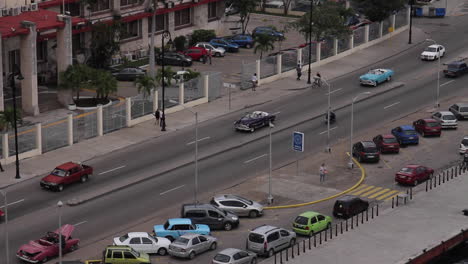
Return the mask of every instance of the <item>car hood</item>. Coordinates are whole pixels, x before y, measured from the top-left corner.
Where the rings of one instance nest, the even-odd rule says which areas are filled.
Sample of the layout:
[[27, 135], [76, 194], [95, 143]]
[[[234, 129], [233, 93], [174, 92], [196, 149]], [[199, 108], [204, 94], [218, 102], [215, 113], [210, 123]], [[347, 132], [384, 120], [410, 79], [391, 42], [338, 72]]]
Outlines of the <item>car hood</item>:
[[425, 51], [420, 55], [427, 56], [436, 56], [437, 53], [435, 52]]
[[121, 241], [120, 241], [119, 237], [114, 237], [113, 239], [113, 243], [116, 245], [122, 245]]
[[55, 229], [54, 233], [58, 234], [61, 233], [65, 238], [65, 240], [68, 240], [73, 232], [75, 228], [73, 225], [67, 224], [65, 225], [63, 225], [60, 230], [62, 231], [60, 233], [58, 228], [56, 231]]
[[49, 175], [43, 178], [42, 181], [53, 183], [59, 183], [63, 181], [63, 177], [58, 176], [50, 174]]
[[154, 231], [156, 234], [157, 236], [158, 232], [164, 232], [166, 231], [163, 225], [155, 225], [154, 227]]
[[33, 254], [38, 253], [43, 251], [48, 247], [38, 244], [37, 242], [33, 241], [29, 241], [29, 243], [21, 246], [18, 251], [22, 251], [26, 252], [30, 254]]
[[221, 52], [225, 52], [225, 49], [222, 47], [218, 47], [214, 49], [216, 50], [215, 51]]
[[241, 119], [236, 122], [236, 123], [241, 124], [250, 124], [254, 122], [255, 120], [256, 122], [256, 119], [248, 118], [241, 118]]
[[376, 75], [367, 73], [367, 74], [362, 75], [361, 74], [360, 79], [367, 80], [372, 80], [376, 78]]
[[163, 246], [169, 246], [171, 243], [172, 242], [168, 239], [164, 237], [156, 237], [158, 241], [157, 244]]

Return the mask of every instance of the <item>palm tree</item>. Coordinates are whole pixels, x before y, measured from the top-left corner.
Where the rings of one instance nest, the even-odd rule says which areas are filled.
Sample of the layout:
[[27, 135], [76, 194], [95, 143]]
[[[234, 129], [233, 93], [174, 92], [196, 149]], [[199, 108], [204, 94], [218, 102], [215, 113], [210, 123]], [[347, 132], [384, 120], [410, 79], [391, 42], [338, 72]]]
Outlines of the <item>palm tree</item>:
[[82, 64], [75, 64], [69, 66], [66, 71], [60, 73], [59, 79], [59, 83], [58, 88], [64, 90], [71, 90], [72, 92], [76, 92], [76, 101], [79, 101], [80, 89], [89, 87], [90, 83], [90, 76], [92, 72], [92, 69], [86, 65]]
[[99, 99], [107, 99], [109, 95], [109, 94], [117, 92], [117, 81], [112, 75], [112, 74], [106, 71], [102, 70], [97, 70], [93, 72], [91, 81], [90, 83], [94, 88], [96, 92], [98, 100]]
[[166, 85], [171, 85], [172, 80], [175, 73], [172, 69], [171, 67], [165, 67], [164, 74], [161, 68], [158, 69], [155, 78], [157, 83], [162, 85], [162, 81], [164, 80]]
[[[3, 131], [7, 131], [10, 129], [14, 126], [14, 108], [12, 107], [7, 107], [3, 110], [5, 111], [0, 111], [0, 130]], [[21, 122], [21, 115], [20, 110], [17, 110], [16, 112], [16, 116], [17, 122]]]
[[259, 34], [255, 36], [255, 44], [254, 53], [257, 53], [257, 51], [260, 51], [260, 59], [262, 59], [263, 52], [267, 52], [273, 50], [274, 48], [274, 41], [275, 41], [274, 37], [267, 34]]
[[140, 76], [135, 80], [135, 84], [137, 88], [139, 93], [142, 93], [145, 98], [151, 94], [154, 88], [155, 90], [156, 86], [156, 80], [150, 76], [148, 75], [142, 75], [144, 76]]

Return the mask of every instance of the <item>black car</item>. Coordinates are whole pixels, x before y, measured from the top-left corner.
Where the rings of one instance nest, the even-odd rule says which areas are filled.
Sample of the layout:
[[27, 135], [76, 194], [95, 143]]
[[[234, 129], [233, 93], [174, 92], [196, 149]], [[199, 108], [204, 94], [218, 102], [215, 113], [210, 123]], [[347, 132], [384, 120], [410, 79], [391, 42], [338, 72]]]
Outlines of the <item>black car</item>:
[[361, 141], [356, 143], [354, 143], [352, 151], [352, 155], [357, 158], [359, 162], [366, 161], [372, 162], [370, 161], [378, 162], [380, 158], [380, 153], [376, 145], [373, 141]]
[[270, 115], [269, 113], [261, 111], [255, 111], [251, 113], [248, 113], [239, 120], [234, 123], [235, 128], [236, 130], [253, 132], [256, 130], [255, 129], [263, 127], [268, 125], [275, 120], [275, 115]]
[[369, 206], [368, 202], [363, 200], [358, 197], [350, 195], [346, 195], [336, 200], [333, 211], [333, 215], [336, 217], [348, 218], [367, 210]]
[[[181, 66], [185, 67], [193, 65], [192, 64], [192, 58], [183, 54], [182, 54], [175, 52], [165, 52], [164, 55], [164, 64], [167, 65]], [[156, 64], [161, 65], [163, 61], [162, 53], [158, 55], [156, 59]]]
[[204, 224], [208, 225], [212, 229], [222, 229], [228, 231], [235, 227], [239, 226], [239, 220], [238, 216], [230, 212], [222, 210], [215, 206], [211, 204], [183, 204], [181, 211], [181, 218], [190, 218], [194, 224]]
[[145, 74], [145, 70], [144, 70], [137, 68], [125, 68], [115, 73], [113, 73], [113, 76], [119, 81], [135, 81], [138, 77], [146, 75]]

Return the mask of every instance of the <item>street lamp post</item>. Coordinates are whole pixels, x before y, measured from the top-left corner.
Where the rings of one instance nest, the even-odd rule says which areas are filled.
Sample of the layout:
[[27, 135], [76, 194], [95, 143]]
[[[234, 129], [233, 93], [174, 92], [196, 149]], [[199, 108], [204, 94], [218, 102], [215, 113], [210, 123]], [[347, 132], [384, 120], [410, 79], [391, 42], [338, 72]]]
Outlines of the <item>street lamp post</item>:
[[149, 59], [149, 73], [150, 77], [155, 78], [155, 58], [154, 49], [155, 43], [154, 39], [156, 23], [156, 11], [157, 5], [156, 0], [153, 0], [151, 11], [152, 12], [151, 29], [150, 49], [149, 54], [150, 58]]
[[310, 0], [310, 5], [309, 24], [309, 48], [308, 61], [309, 59], [308, 66], [308, 79], [307, 84], [311, 84], [311, 63], [312, 45], [312, 19], [313, 7], [315, 0]]
[[[436, 99], [435, 108], [437, 108], [440, 106], [439, 103], [440, 85], [440, 65], [441, 63], [440, 58], [441, 56], [440, 51], [437, 51], [438, 55], [437, 74], [437, 82]], [[428, 41], [433, 42], [436, 46], [437, 44], [437, 42], [435, 40], [431, 39], [426, 39], [426, 41]]]
[[269, 194], [267, 198], [268, 202], [268, 204], [272, 204], [274, 199], [272, 195], [272, 129], [274, 126], [274, 125], [270, 120], [269, 125]]
[[327, 118], [327, 140], [326, 147], [325, 151], [329, 153], [331, 151], [330, 144], [330, 114], [331, 106], [330, 102], [331, 98], [331, 87], [329, 83], [327, 82], [325, 78], [321, 78], [321, 82], [325, 83], [327, 85], [328, 89], [328, 99]]
[[7, 194], [6, 190], [0, 190], [0, 192], [3, 196], [4, 200], [4, 222], [5, 245], [5, 250], [6, 264], [8, 264], [10, 263], [9, 254], [9, 246], [8, 227], [8, 209], [7, 198]]
[[409, 24], [409, 37], [408, 44], [412, 44], [412, 24], [413, 8], [414, 0], [409, 0], [410, 9]]
[[165, 111], [165, 74], [166, 76], [165, 69], [165, 60], [164, 62], [165, 57], [164, 40], [165, 38], [169, 38], [169, 42], [167, 43], [172, 43], [171, 33], [167, 30], [165, 30], [162, 34], [161, 41], [162, 45], [161, 50], [162, 48], [162, 56], [161, 60], [162, 70], [162, 107], [161, 126], [161, 131], [166, 131]]
[[352, 100], [351, 109], [351, 127], [350, 140], [350, 144], [349, 161], [348, 166], [351, 170], [353, 168], [354, 164], [352, 159], [353, 157], [352, 153], [353, 139], [353, 131], [354, 113], [354, 102], [362, 95], [367, 95], [372, 93], [370, 92], [362, 92], [354, 97]]
[[62, 218], [61, 220], [62, 214], [61, 209], [63, 205], [62, 201], [59, 201], [57, 204], [58, 208], [59, 230], [58, 228], [59, 236], [59, 246], [58, 244], [59, 250], [59, 264], [62, 264], [62, 229], [61, 231], [62, 223], [61, 225]]
[[9, 75], [10, 81], [10, 85], [12, 89], [13, 103], [13, 117], [15, 137], [15, 153], [16, 161], [15, 159], [16, 170], [16, 174], [15, 179], [20, 179], [19, 162], [18, 140], [17, 119], [17, 114], [16, 95], [15, 76], [17, 76], [18, 80], [22, 80], [24, 79], [18, 66], [14, 64], [14, 72], [13, 72]]

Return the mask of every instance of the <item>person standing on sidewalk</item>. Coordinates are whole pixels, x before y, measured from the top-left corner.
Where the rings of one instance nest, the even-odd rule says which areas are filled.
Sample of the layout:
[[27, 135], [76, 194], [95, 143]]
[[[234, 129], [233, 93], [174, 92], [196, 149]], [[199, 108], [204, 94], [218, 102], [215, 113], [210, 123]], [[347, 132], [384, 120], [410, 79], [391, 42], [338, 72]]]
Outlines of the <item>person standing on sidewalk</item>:
[[155, 125], [158, 124], [159, 124], [160, 116], [160, 109], [158, 108], [155, 112], [154, 114], [155, 118]]
[[299, 81], [301, 77], [302, 73], [302, 68], [300, 64], [298, 64], [296, 68], [297, 74], [297, 80]]
[[251, 79], [252, 85], [252, 91], [255, 91], [258, 84], [258, 80], [257, 75], [258, 74], [254, 73]]
[[325, 178], [328, 173], [327, 169], [326, 168], [325, 163], [321, 163], [323, 164], [321, 165], [319, 170], [320, 178], [320, 183], [324, 182], [325, 180]]

